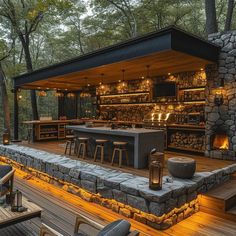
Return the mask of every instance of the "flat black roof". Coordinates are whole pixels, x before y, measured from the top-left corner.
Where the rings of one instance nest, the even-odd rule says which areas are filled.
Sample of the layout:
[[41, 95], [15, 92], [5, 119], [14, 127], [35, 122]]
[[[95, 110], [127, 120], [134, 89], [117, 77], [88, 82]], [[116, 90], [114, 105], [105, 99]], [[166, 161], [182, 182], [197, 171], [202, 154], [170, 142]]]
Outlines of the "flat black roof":
[[26, 73], [13, 78], [15, 87], [20, 87], [33, 82], [47, 79], [93, 68], [119, 62], [130, 60], [133, 58], [137, 58], [160, 52], [168, 51], [171, 50], [180, 52], [215, 63], [218, 61], [219, 47], [211, 43], [192, 34], [186, 32], [173, 26], [171, 26], [145, 35], [130, 39], [120, 43], [94, 51], [78, 57], [42, 68], [36, 70], [30, 73]]

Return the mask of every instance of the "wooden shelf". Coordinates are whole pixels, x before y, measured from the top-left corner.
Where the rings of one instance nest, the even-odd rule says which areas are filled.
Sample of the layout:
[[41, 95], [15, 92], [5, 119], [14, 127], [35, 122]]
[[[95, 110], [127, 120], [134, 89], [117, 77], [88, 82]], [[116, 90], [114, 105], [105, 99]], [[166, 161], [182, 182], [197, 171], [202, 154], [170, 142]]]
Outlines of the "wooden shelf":
[[100, 95], [98, 96], [102, 97], [117, 96], [134, 96], [142, 94], [148, 94], [151, 92], [147, 91], [143, 91], [141, 92], [135, 92], [121, 93], [110, 94]]
[[59, 137], [55, 136], [50, 136], [52, 137], [40, 137], [39, 140], [43, 140], [52, 139], [57, 139]]
[[201, 103], [205, 103], [206, 102], [205, 99], [203, 100], [197, 100], [183, 101], [182, 103], [186, 104], [190, 104]]
[[204, 153], [204, 150], [200, 150], [191, 148], [179, 147], [171, 145], [168, 145], [168, 148], [180, 150], [187, 151], [191, 152]]
[[126, 105], [140, 105], [147, 104], [145, 105], [150, 104], [155, 104], [155, 102], [136, 102], [132, 103], [112, 103], [100, 104], [100, 106], [111, 106]]
[[191, 87], [183, 88], [179, 88], [179, 91], [188, 90], [188, 91], [197, 90], [201, 90], [205, 89], [206, 86], [198, 86], [196, 87]]
[[196, 125], [182, 124], [172, 124], [167, 125], [167, 127], [168, 129], [177, 130], [195, 131], [200, 132], [205, 132], [205, 126]]
[[47, 134], [54, 133], [58, 133], [58, 131], [56, 130], [54, 131], [40, 131], [40, 134]]
[[165, 105], [183, 105], [192, 104], [205, 103], [205, 100], [196, 100], [192, 101], [181, 101], [183, 102], [178, 101], [174, 101], [158, 102], [143, 102], [127, 103], [108, 103], [98, 104], [101, 106], [110, 106], [127, 105], [140, 105], [138, 104], [143, 105], [148, 104]]

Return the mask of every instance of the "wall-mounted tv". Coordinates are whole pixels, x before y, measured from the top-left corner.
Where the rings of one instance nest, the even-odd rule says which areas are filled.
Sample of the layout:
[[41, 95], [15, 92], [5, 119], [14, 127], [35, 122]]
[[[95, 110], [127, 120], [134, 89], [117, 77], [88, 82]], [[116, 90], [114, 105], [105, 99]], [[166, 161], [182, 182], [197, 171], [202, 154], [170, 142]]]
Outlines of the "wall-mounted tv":
[[174, 82], [161, 82], [163, 83], [158, 83], [154, 85], [153, 90], [153, 97], [172, 97], [176, 96], [176, 83]]

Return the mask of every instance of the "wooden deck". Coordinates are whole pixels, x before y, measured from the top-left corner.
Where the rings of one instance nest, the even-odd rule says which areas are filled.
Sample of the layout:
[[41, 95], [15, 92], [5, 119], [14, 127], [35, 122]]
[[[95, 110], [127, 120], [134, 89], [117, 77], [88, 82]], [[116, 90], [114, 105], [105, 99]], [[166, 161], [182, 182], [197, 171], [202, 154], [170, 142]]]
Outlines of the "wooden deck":
[[[226, 166], [231, 164], [236, 163], [235, 161], [232, 161], [213, 159], [202, 156], [182, 154], [173, 152], [166, 152], [165, 155], [165, 160], [166, 160], [171, 157], [176, 156], [188, 156], [195, 159], [197, 163], [197, 171], [200, 172], [206, 172], [225, 167]], [[27, 142], [22, 142], [21, 145], [26, 146], [56, 154], [64, 154], [64, 141], [49, 141], [45, 142], [37, 142], [28, 144]], [[122, 171], [129, 173], [135, 174], [141, 176], [148, 177], [148, 173], [149, 174], [147, 169], [135, 169], [131, 167], [122, 166]], [[95, 164], [100, 165], [106, 167], [115, 169], [119, 169], [118, 166], [111, 166], [109, 162], [104, 162], [106, 163], [102, 164], [98, 160]], [[80, 159], [80, 160], [85, 161], [89, 163], [93, 163], [94, 164], [93, 160], [90, 158], [88, 158], [85, 160]], [[164, 175], [168, 175], [169, 174], [167, 168], [164, 168]], [[74, 155], [71, 156], [67, 155], [72, 159], [76, 159], [78, 158]]]
[[[86, 202], [78, 197], [54, 186], [43, 182], [21, 171], [17, 171], [15, 182], [15, 186], [22, 191], [25, 196], [44, 209], [42, 215], [42, 221], [66, 236], [72, 235], [75, 218], [77, 213], [83, 214], [88, 217], [102, 224], [105, 224], [123, 217], [107, 209], [95, 204]], [[230, 236], [236, 235], [236, 224], [233, 222], [201, 212], [199, 212], [169, 229], [164, 231], [158, 231], [140, 223], [130, 220], [133, 229], [136, 229], [140, 231], [142, 235], [147, 235], [154, 236], [158, 235], [163, 236], [177, 236], [181, 235], [196, 236]], [[29, 221], [17, 224], [0, 230], [0, 236], [33, 236], [38, 235], [41, 222], [41, 219], [34, 219]]]

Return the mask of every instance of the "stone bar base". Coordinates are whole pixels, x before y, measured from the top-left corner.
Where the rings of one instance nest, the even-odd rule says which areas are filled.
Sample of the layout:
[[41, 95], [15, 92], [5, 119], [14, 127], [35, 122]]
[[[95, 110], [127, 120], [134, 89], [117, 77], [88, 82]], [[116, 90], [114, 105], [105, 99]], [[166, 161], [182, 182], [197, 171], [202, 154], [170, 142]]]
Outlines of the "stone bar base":
[[56, 185], [71, 193], [78, 195], [84, 200], [94, 202], [110, 209], [124, 216], [132, 218], [157, 229], [166, 229], [196, 212], [199, 209], [197, 195], [205, 192], [213, 187], [230, 179], [230, 175], [236, 171], [236, 164], [211, 172], [206, 172], [196, 173], [191, 180], [174, 179], [172, 183], [167, 182], [167, 178], [164, 177], [163, 189], [159, 191], [150, 190], [148, 186], [148, 179], [141, 177], [125, 173], [120, 171], [85, 163], [86, 162], [72, 160], [66, 157], [16, 145], [4, 146], [0, 145], [0, 149], [1, 161], [9, 163], [22, 170], [28, 172], [45, 181]]

